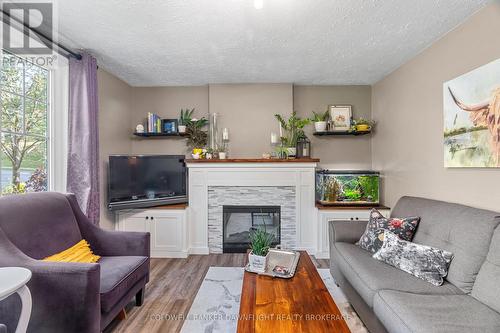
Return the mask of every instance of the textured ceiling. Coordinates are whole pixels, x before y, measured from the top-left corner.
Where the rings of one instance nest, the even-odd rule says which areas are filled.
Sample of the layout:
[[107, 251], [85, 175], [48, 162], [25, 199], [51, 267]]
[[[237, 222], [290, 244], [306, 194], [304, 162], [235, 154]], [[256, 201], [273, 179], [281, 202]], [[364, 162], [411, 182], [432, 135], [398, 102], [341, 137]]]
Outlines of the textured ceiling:
[[428, 46], [491, 1], [487, 0], [264, 0], [264, 7], [259, 10], [254, 8], [254, 0], [150, 0], [146, 1], [102, 0], [57, 0], [60, 40], [75, 48], [87, 49], [97, 57], [99, 65], [134, 86], [197, 85], [212, 83], [250, 83], [287, 82], [299, 84], [369, 84], [375, 83]]

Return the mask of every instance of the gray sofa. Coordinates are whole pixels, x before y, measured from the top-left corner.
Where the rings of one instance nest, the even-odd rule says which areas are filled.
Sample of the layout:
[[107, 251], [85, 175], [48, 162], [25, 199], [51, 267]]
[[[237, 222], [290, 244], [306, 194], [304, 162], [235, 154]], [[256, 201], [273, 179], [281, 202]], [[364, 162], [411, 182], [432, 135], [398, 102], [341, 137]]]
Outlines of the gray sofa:
[[[149, 279], [150, 247], [150, 233], [106, 231], [90, 223], [77, 204], [75, 196], [44, 192], [4, 197], [0, 198], [0, 267], [19, 266], [32, 270], [32, 277], [28, 284], [32, 297], [32, 311], [27, 332], [46, 333], [94, 333], [101, 332], [131, 300], [135, 296], [137, 305], [142, 305], [145, 286]], [[98, 263], [79, 263], [45, 262], [40, 259], [66, 249], [83, 239], [87, 239], [95, 253], [102, 257]], [[13, 332], [17, 324], [20, 311], [20, 298], [15, 294], [0, 302], [0, 323], [6, 324], [8, 332]]]
[[455, 253], [444, 284], [437, 287], [400, 270], [372, 258], [372, 254], [355, 245], [366, 227], [366, 222], [338, 221], [331, 221], [329, 226], [331, 273], [371, 333], [385, 332], [398, 333], [411, 332], [496, 333], [500, 332], [500, 226], [500, 213], [445, 202], [413, 197], [402, 197], [391, 212], [392, 217], [420, 216], [421, 220], [413, 240], [414, 242], [444, 249]]

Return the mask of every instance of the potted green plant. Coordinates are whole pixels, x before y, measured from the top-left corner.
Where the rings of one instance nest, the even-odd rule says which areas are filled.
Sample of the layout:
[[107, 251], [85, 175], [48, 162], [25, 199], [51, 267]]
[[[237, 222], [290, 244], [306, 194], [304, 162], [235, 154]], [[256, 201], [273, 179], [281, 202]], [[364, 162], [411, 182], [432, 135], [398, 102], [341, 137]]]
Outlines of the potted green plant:
[[258, 228], [250, 231], [250, 241], [251, 251], [249, 254], [249, 262], [250, 270], [256, 272], [265, 272], [267, 263], [267, 258], [268, 252], [271, 246], [274, 239], [274, 236], [266, 231], [264, 228]]
[[310, 124], [310, 120], [298, 117], [295, 110], [287, 121], [279, 114], [275, 114], [275, 118], [279, 121], [281, 127], [280, 130], [281, 142], [284, 147], [287, 147], [289, 157], [296, 157], [296, 148], [297, 142], [300, 138], [305, 136], [303, 129], [306, 125]]
[[357, 118], [359, 119], [355, 119], [354, 122], [355, 130], [359, 132], [365, 132], [370, 131], [375, 124], [375, 121], [362, 118]]
[[178, 132], [181, 133], [186, 133], [187, 126], [192, 120], [192, 114], [193, 114], [195, 110], [194, 108], [190, 110], [189, 109], [185, 109], [187, 110], [181, 109], [181, 110], [178, 127]]
[[315, 131], [318, 132], [322, 132], [326, 131], [328, 118], [329, 118], [329, 110], [327, 110], [323, 113], [317, 113], [313, 110], [313, 116], [310, 120], [314, 123]]
[[207, 140], [208, 136], [206, 131], [202, 129], [207, 125], [207, 119], [203, 118], [199, 119], [191, 119], [189, 123], [186, 126], [187, 145], [191, 150], [198, 149], [196, 150], [203, 149], [207, 144]]

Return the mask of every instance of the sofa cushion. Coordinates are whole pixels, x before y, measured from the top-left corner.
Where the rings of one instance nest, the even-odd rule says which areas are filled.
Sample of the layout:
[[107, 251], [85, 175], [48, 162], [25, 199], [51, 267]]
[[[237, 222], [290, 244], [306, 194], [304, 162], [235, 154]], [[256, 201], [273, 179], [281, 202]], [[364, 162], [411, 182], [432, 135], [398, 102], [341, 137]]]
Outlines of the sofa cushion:
[[500, 312], [500, 287], [499, 283], [500, 279], [500, 227], [497, 228], [492, 239], [488, 255], [479, 272], [472, 291], [472, 296], [489, 306], [498, 312]]
[[460, 289], [446, 282], [441, 286], [435, 286], [396, 268], [379, 261], [372, 258], [372, 254], [364, 250], [353, 244], [337, 242], [333, 244], [334, 248], [332, 252], [333, 260], [341, 272], [367, 304], [371, 307], [373, 306], [373, 298], [377, 291], [385, 289], [391, 289], [416, 293], [441, 294], [463, 294]]
[[494, 230], [500, 221], [494, 218], [500, 213], [456, 204], [427, 199], [411, 197], [403, 197], [398, 202], [391, 213], [392, 216], [420, 216], [420, 223], [412, 242], [431, 246], [446, 250], [454, 254], [454, 258], [449, 268], [447, 280], [466, 293], [470, 293], [479, 270], [486, 257]]
[[376, 209], [371, 209], [370, 216], [365, 231], [359, 240], [357, 244], [362, 248], [373, 253], [377, 252], [381, 248], [384, 241], [384, 231], [387, 230], [395, 234], [400, 238], [407, 241], [411, 241], [413, 237], [419, 221], [419, 217], [386, 218]]
[[7, 196], [0, 198], [0, 227], [12, 243], [27, 255], [35, 259], [41, 259], [64, 250], [74, 245], [82, 239], [79, 227], [72, 209], [65, 195], [53, 192], [41, 192], [39, 193], [31, 193], [19, 195]]
[[374, 311], [389, 333], [402, 333], [409, 332], [414, 333], [423, 332], [458, 333], [495, 333], [500, 332], [500, 314], [468, 295], [422, 295], [390, 290], [384, 290], [377, 293], [374, 299]]
[[384, 233], [384, 242], [382, 248], [372, 256], [373, 258], [379, 260], [402, 270], [434, 285], [439, 286], [443, 284], [444, 278], [447, 274], [448, 268], [453, 256], [451, 252], [424, 245], [419, 244], [403, 240], [391, 232], [386, 230]]
[[117, 256], [115, 257], [102, 257], [99, 262], [101, 269], [100, 287], [101, 301], [101, 307], [103, 311], [107, 312], [125, 295], [130, 288], [148, 273], [149, 269], [149, 258], [140, 256]]

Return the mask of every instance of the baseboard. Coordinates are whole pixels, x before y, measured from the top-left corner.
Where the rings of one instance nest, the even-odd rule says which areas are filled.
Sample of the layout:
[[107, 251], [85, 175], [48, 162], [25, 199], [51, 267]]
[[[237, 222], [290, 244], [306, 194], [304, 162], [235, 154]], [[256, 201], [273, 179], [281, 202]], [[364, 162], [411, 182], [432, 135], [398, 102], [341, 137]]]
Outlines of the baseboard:
[[151, 258], [187, 258], [189, 254], [188, 253], [187, 251], [156, 251], [153, 253], [151, 253]]

